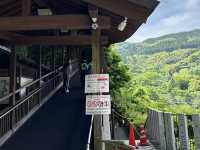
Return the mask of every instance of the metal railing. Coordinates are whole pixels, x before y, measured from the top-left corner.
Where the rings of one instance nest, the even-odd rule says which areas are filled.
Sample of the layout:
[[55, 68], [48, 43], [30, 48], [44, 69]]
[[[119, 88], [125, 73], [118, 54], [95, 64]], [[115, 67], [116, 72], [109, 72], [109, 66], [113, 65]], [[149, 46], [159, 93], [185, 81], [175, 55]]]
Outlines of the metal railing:
[[[33, 109], [41, 104], [45, 99], [62, 81], [62, 73], [60, 72], [62, 69], [63, 68], [59, 68], [54, 71], [49, 73], [27, 85], [15, 91], [15, 94], [19, 93], [24, 88], [28, 88], [32, 86], [36, 85], [37, 88], [33, 90], [26, 96], [22, 99], [17, 102], [16, 105], [9, 108], [0, 115], [0, 139], [2, 138], [8, 133], [16, 128], [23, 120]], [[13, 96], [13, 94], [9, 94], [3, 98], [1, 98], [1, 100], [5, 100]], [[38, 82], [44, 81], [46, 78], [46, 80], [40, 87], [38, 83]], [[58, 73], [54, 76], [51, 75], [56, 72]], [[40, 94], [43, 95], [40, 99]]]
[[[15, 96], [21, 92], [25, 87], [27, 91], [26, 96], [25, 96], [18, 100], [17, 100], [15, 105], [7, 108], [0, 113], [0, 146], [25, 122], [34, 112], [35, 112], [62, 86], [63, 76], [62, 70], [63, 72], [63, 67], [59, 67], [58, 69], [47, 74], [46, 74], [40, 78], [35, 80], [32, 82], [18, 89], [13, 93], [7, 94], [9, 95], [2, 97], [4, 98], [0, 98], [0, 102], [3, 101], [12, 99], [14, 95]], [[74, 61], [73, 68], [74, 69], [71, 74], [75, 75], [78, 71], [75, 66], [77, 66], [77, 61]]]

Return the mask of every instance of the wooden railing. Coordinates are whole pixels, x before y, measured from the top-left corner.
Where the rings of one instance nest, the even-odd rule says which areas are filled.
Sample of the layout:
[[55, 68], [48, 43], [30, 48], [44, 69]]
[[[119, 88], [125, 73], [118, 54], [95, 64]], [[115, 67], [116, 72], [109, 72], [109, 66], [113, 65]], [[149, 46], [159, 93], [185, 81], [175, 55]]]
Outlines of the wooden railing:
[[200, 150], [200, 115], [198, 114], [191, 115], [179, 114], [173, 114], [169, 112], [163, 112], [151, 109], [149, 109], [148, 112], [148, 118], [146, 124], [146, 128], [148, 136], [148, 137], [151, 142], [157, 149], [164, 150]]

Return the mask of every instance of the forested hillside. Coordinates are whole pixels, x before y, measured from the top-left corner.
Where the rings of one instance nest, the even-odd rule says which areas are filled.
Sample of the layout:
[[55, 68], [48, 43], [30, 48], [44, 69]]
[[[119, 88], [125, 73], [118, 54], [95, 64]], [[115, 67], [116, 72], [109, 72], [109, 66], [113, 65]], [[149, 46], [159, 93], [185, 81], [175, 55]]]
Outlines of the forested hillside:
[[131, 81], [121, 88], [120, 92], [116, 92], [115, 96], [115, 100], [122, 114], [134, 119], [134, 121], [139, 122], [145, 119], [146, 108], [151, 107], [162, 110], [176, 112], [193, 113], [200, 110], [200, 30], [195, 30], [191, 32], [180, 33], [168, 35], [159, 38], [151, 39], [145, 41], [141, 43], [136, 44], [132, 44], [122, 43], [117, 45], [118, 50], [122, 56], [125, 63], [129, 69], [129, 73], [131, 77]]
[[144, 41], [145, 42], [137, 43], [126, 43], [128, 42], [120, 43], [118, 45], [118, 49], [121, 54], [123, 57], [127, 56], [128, 53], [129, 55], [136, 54], [151, 54], [163, 51], [169, 51], [167, 52], [173, 51], [178, 49], [189, 48], [200, 48], [200, 29], [196, 30], [194, 30], [190, 32], [183, 32], [174, 34], [166, 35], [161, 37], [149, 39]]

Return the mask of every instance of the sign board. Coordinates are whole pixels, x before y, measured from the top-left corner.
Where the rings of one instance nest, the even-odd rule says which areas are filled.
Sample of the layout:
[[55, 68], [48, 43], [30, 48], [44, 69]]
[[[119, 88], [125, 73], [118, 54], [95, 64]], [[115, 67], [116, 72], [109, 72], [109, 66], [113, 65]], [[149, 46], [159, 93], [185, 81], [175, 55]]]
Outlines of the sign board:
[[85, 78], [85, 93], [108, 93], [109, 91], [109, 75], [107, 74], [89, 74], [91, 75], [86, 75]]
[[111, 114], [111, 99], [110, 95], [87, 95], [86, 98], [86, 115], [98, 115], [107, 114]]

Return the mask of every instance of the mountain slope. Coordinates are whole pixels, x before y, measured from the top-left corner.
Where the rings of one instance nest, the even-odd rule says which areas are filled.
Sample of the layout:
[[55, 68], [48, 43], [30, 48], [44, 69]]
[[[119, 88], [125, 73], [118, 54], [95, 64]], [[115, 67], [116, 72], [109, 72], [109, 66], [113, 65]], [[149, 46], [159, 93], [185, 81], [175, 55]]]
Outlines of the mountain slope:
[[188, 32], [182, 32], [174, 34], [171, 34], [163, 36], [156, 38], [148, 39], [140, 43], [128, 43], [126, 42], [117, 44], [118, 48], [118, 50], [123, 57], [125, 57], [132, 54], [151, 54], [163, 51], [167, 51], [169, 52], [173, 51], [177, 49], [196, 48], [200, 48], [200, 29], [199, 29]]

